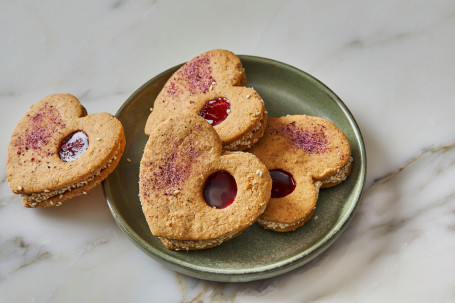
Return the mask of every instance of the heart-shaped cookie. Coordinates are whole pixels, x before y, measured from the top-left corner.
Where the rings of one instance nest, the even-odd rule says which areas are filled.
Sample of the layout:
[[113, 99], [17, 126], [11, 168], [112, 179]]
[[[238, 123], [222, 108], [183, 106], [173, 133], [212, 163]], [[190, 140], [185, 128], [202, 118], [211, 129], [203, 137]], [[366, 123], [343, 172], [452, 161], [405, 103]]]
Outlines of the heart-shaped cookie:
[[224, 149], [232, 151], [244, 150], [252, 146], [263, 134], [267, 121], [267, 113], [262, 99], [254, 89], [244, 87], [246, 78], [241, 62], [232, 52], [224, 50], [213, 50], [198, 56], [184, 65], [171, 76], [156, 99], [153, 110], [148, 119], [145, 128], [145, 133], [149, 136], [157, 125], [172, 115], [181, 114], [199, 114], [212, 124], [220, 137]]
[[19, 122], [12, 135], [8, 149], [7, 172], [10, 187], [14, 194], [21, 194], [24, 207], [35, 207], [60, 206], [64, 200], [85, 193], [106, 178], [116, 167], [122, 155], [125, 145], [125, 138], [122, 125], [116, 118], [107, 113], [87, 115], [85, 108], [80, 104], [76, 97], [69, 94], [55, 94], [47, 97], [31, 107], [24, 117]]
[[[177, 70], [169, 79], [160, 92], [155, 101], [154, 107], [159, 109], [172, 108], [178, 106], [180, 102], [186, 102], [192, 96], [202, 93], [206, 93], [214, 86], [244, 86], [246, 83], [246, 77], [244, 69], [241, 62], [237, 56], [228, 50], [216, 49], [204, 53], [196, 57], [189, 61]], [[146, 124], [146, 134], [148, 134], [148, 128]]]
[[215, 246], [239, 234], [254, 222], [264, 210], [269, 199], [272, 182], [265, 166], [253, 155], [240, 152], [228, 152], [223, 154], [221, 142], [215, 130], [203, 118], [196, 115], [173, 116], [157, 126], [146, 144], [140, 166], [140, 198], [144, 214], [152, 234], [160, 238], [169, 249], [200, 249]]
[[263, 101], [257, 92], [253, 89], [244, 87], [226, 86], [215, 88], [206, 93], [193, 96], [185, 103], [182, 102], [179, 107], [164, 110], [155, 108], [149, 117], [147, 122], [150, 127], [150, 132], [154, 132], [152, 127], [169, 118], [170, 115], [187, 114], [199, 115], [204, 118], [214, 127], [220, 138], [224, 150], [233, 151], [240, 151], [251, 147], [263, 135], [267, 122], [267, 115]]
[[322, 118], [300, 115], [296, 115], [278, 118], [270, 118], [264, 136], [249, 151], [258, 157], [267, 167], [272, 177], [273, 183], [271, 198], [267, 208], [258, 221], [263, 227], [277, 231], [290, 231], [302, 226], [311, 216], [315, 209], [320, 188], [333, 186], [345, 180], [350, 173], [352, 164], [352, 159], [348, 140], [342, 131], [333, 123]]

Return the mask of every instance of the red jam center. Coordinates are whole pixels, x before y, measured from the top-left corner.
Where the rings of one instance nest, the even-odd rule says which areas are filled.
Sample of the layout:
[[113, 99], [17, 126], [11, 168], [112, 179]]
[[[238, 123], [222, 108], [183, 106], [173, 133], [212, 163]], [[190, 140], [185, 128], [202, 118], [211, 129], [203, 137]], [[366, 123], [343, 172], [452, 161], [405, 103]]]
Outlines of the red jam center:
[[207, 180], [204, 187], [203, 193], [206, 203], [219, 209], [224, 208], [232, 204], [236, 196], [237, 192], [237, 186], [234, 178], [228, 172], [224, 171], [219, 171], [210, 175]]
[[230, 110], [230, 104], [229, 100], [223, 97], [219, 97], [206, 103], [202, 109], [200, 110], [199, 115], [207, 121], [213, 126], [217, 125], [226, 119], [229, 114]]
[[77, 159], [87, 150], [89, 143], [88, 137], [86, 133], [82, 131], [76, 131], [67, 136], [62, 142], [59, 148], [58, 152], [61, 160], [65, 162], [71, 162]]
[[271, 197], [274, 198], [279, 198], [284, 197], [288, 195], [293, 192], [296, 186], [295, 182], [291, 174], [286, 172], [282, 170], [272, 170], [268, 172], [271, 174], [272, 182], [272, 186]]

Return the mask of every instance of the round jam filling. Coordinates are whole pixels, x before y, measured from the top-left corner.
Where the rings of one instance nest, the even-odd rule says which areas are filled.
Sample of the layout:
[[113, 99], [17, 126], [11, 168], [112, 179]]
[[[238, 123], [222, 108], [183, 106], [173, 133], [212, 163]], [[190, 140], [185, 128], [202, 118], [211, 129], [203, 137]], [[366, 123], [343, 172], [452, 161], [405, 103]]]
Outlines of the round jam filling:
[[293, 192], [296, 186], [295, 182], [291, 174], [282, 170], [270, 170], [269, 172], [271, 176], [272, 180], [272, 186], [271, 197], [274, 198], [279, 198], [284, 197], [288, 195]]
[[206, 103], [202, 109], [200, 110], [199, 115], [207, 121], [213, 126], [217, 125], [226, 119], [229, 114], [230, 110], [230, 104], [229, 100], [223, 97], [219, 97]]
[[203, 193], [206, 203], [219, 209], [224, 208], [230, 205], [234, 200], [236, 196], [237, 192], [237, 186], [234, 178], [226, 171], [219, 171], [212, 174], [207, 178], [203, 191]]
[[76, 131], [67, 136], [62, 142], [58, 150], [59, 155], [61, 160], [65, 162], [71, 162], [77, 159], [87, 150], [89, 143], [88, 137], [86, 133], [82, 131]]

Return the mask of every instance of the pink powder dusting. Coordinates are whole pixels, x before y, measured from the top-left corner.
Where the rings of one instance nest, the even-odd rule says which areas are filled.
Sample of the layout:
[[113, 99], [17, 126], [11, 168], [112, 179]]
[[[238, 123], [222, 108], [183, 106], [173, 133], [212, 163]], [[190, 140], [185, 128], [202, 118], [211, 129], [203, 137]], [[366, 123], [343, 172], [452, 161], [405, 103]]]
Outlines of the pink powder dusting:
[[196, 159], [199, 153], [198, 152], [191, 143], [189, 149], [188, 147], [187, 153], [190, 159], [190, 161], [192, 161]]
[[180, 94], [181, 92], [180, 88], [176, 85], [176, 83], [172, 81], [173, 82], [170, 82], [167, 88], [167, 91], [166, 91], [168, 95], [174, 97]]
[[304, 130], [296, 126], [294, 121], [281, 128], [277, 129], [270, 128], [269, 130], [270, 134], [275, 135], [283, 135], [287, 136], [292, 143], [298, 148], [310, 154], [319, 153], [325, 153], [328, 142], [324, 132], [325, 127], [319, 124], [316, 126], [314, 126], [312, 130]]
[[177, 148], [171, 153], [166, 156], [163, 162], [153, 174], [152, 179], [152, 188], [159, 190], [163, 190], [165, 195], [170, 195], [175, 191], [173, 190], [181, 189], [180, 186], [184, 180], [188, 177], [191, 171], [191, 166], [198, 155], [198, 151], [193, 148], [195, 147], [191, 144], [187, 149], [181, 149]]
[[188, 89], [192, 95], [200, 93], [204, 93], [208, 91], [210, 87], [215, 81], [211, 75], [212, 71], [210, 64], [210, 60], [208, 56], [201, 56], [203, 57], [198, 57], [189, 62], [181, 69], [181, 73], [184, 78], [188, 84]]
[[13, 144], [18, 148], [17, 154], [20, 155], [25, 150], [39, 150], [48, 143], [53, 134], [66, 126], [61, 118], [57, 109], [52, 105], [45, 103], [38, 113], [31, 117], [29, 117], [29, 124], [23, 135], [19, 135], [15, 140]]
[[177, 188], [180, 184], [183, 178], [183, 175], [185, 172], [182, 165], [176, 161], [177, 155], [175, 152], [166, 157], [165, 161], [162, 165], [158, 167], [158, 170], [154, 174], [154, 183], [155, 187]]

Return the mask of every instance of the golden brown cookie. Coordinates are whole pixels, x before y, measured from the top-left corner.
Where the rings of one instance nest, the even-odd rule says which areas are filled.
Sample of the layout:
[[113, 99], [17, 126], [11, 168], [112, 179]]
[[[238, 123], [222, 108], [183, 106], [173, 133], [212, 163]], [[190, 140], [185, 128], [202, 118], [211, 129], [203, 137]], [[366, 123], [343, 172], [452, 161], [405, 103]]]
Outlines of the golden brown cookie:
[[87, 115], [85, 108], [80, 104], [76, 97], [69, 94], [55, 94], [47, 97], [31, 107], [24, 117], [19, 122], [12, 135], [8, 149], [7, 172], [10, 187], [13, 193], [21, 195], [24, 207], [35, 207], [60, 206], [64, 200], [79, 195], [84, 194], [108, 176], [116, 167], [122, 155], [125, 145], [125, 138], [122, 125], [116, 118], [107, 113]]
[[221, 142], [214, 128], [201, 117], [194, 115], [173, 116], [157, 126], [150, 136], [145, 148], [140, 167], [139, 194], [144, 214], [152, 234], [160, 238], [167, 248], [188, 250], [210, 248], [238, 235], [255, 221], [264, 210], [269, 199], [272, 182], [265, 166], [253, 155], [240, 152], [233, 153], [229, 152], [223, 154]]
[[[155, 101], [154, 107], [162, 108], [175, 107], [181, 102], [187, 102], [190, 97], [201, 93], [205, 93], [215, 86], [244, 86], [246, 83], [246, 77], [244, 69], [241, 62], [237, 56], [228, 50], [216, 49], [204, 53], [194, 58], [185, 64], [174, 73], [166, 83]], [[148, 132], [146, 125], [146, 134]]]
[[273, 183], [271, 198], [267, 208], [257, 222], [265, 228], [283, 232], [294, 230], [304, 224], [313, 214], [318, 196], [319, 188], [333, 186], [345, 180], [350, 173], [352, 164], [349, 142], [343, 132], [334, 124], [326, 119], [302, 115], [296, 115], [278, 118], [269, 118], [268, 125], [263, 137], [249, 151], [258, 157], [267, 167], [272, 177]]
[[224, 50], [213, 50], [200, 55], [184, 65], [175, 73], [171, 77], [165, 85], [155, 101], [153, 110], [148, 119], [145, 128], [145, 134], [150, 135], [156, 125], [173, 115], [192, 114], [203, 116], [214, 127], [220, 137], [225, 150], [243, 150], [252, 146], [262, 135], [266, 125], [267, 117], [264, 102], [254, 89], [242, 87], [246, 84], [245, 74], [240, 60], [232, 52]]

